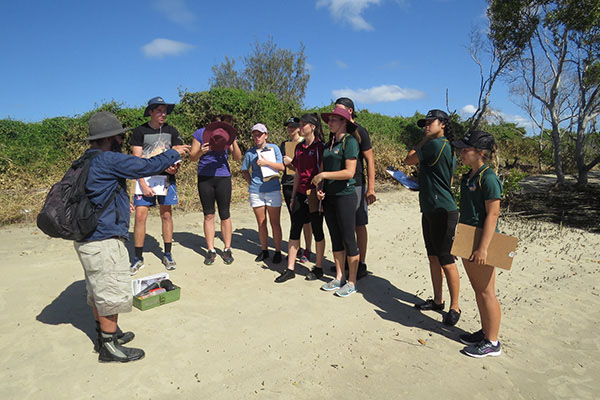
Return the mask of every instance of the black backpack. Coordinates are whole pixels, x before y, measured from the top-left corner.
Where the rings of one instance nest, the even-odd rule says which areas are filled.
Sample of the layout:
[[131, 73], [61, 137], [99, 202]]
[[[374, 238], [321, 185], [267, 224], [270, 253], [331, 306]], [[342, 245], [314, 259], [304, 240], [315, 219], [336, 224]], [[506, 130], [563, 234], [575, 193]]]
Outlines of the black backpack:
[[102, 153], [101, 151], [87, 152], [80, 158], [74, 162], [60, 181], [52, 186], [47, 196], [42, 209], [37, 217], [37, 227], [51, 237], [61, 238], [69, 240], [81, 241], [91, 235], [96, 228], [99, 218], [107, 207], [113, 200], [120, 187], [116, 189], [102, 209], [97, 210], [86, 194], [85, 188], [90, 167], [91, 160]]

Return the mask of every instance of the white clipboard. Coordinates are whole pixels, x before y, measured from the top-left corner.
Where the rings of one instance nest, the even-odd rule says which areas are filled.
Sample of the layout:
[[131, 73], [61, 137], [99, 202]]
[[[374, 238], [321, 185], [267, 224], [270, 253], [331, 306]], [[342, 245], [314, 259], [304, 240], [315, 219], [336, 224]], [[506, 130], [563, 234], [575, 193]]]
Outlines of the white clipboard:
[[[155, 195], [162, 196], [166, 196], [168, 188], [167, 175], [159, 175], [157, 176], [152, 176], [143, 178], [148, 186], [154, 191]], [[143, 195], [140, 185], [138, 180], [136, 180], [135, 195]]]
[[[262, 158], [268, 161], [272, 162], [276, 162], [276, 157], [275, 152], [273, 148], [268, 147], [257, 152], [259, 158]], [[275, 177], [275, 176], [279, 177], [279, 172], [268, 166], [261, 166], [261, 173], [263, 177], [263, 181], [267, 181]]]

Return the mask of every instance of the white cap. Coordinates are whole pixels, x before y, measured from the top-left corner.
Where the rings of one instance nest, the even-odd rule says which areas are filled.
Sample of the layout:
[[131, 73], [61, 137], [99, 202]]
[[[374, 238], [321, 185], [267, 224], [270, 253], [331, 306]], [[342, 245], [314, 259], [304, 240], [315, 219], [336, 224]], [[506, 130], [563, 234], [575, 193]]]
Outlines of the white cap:
[[258, 131], [264, 133], [268, 133], [267, 127], [263, 124], [262, 123], [258, 123], [253, 126], [251, 131]]

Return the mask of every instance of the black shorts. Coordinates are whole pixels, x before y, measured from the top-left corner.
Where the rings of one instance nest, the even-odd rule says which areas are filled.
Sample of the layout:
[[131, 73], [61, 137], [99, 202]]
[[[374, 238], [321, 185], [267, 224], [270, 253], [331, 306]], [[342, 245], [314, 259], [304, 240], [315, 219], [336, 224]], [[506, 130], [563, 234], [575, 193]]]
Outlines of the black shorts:
[[440, 210], [422, 214], [422, 227], [423, 235], [428, 256], [437, 256], [441, 266], [455, 263], [454, 257], [450, 253], [452, 247], [456, 226], [458, 222], [458, 210], [451, 211]]

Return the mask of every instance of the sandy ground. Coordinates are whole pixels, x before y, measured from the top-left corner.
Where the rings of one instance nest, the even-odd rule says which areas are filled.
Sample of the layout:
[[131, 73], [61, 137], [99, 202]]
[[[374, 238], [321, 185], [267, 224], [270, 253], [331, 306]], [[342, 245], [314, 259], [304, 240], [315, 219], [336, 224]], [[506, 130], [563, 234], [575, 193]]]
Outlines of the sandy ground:
[[[442, 313], [416, 311], [412, 304], [431, 295], [431, 285], [421, 233], [417, 194], [398, 187], [380, 194], [370, 211], [368, 267], [372, 274], [358, 283], [359, 293], [343, 300], [318, 289], [322, 282], [306, 282], [301, 275], [283, 285], [272, 283], [282, 266], [253, 262], [258, 247], [255, 220], [247, 203], [233, 207], [235, 264], [226, 267], [219, 258], [213, 266], [203, 266], [202, 215], [175, 213], [175, 245], [173, 251], [179, 267], [170, 276], [182, 289], [181, 301], [143, 312], [136, 309], [121, 316], [120, 326], [137, 334], [132, 344], [146, 350], [146, 359], [130, 364], [99, 364], [93, 351], [94, 321], [86, 303], [82, 269], [70, 242], [44, 237], [33, 225], [4, 227], [0, 231], [1, 270], [4, 279], [0, 294], [0, 398], [5, 399], [95, 399], [221, 398], [314, 399], [337, 395], [357, 399], [375, 398], [522, 399], [597, 399], [600, 392], [600, 296], [600, 236], [550, 224], [514, 219], [502, 219], [500, 229], [521, 239], [512, 271], [500, 271], [496, 285], [503, 312], [500, 336], [504, 353], [500, 358], [472, 359], [460, 353], [459, 333], [480, 329], [473, 293], [460, 264], [462, 318], [457, 327], [448, 329], [441, 324]], [[140, 276], [164, 271], [159, 256], [160, 220], [151, 216], [146, 244], [146, 266]], [[281, 214], [284, 233], [290, 228], [286, 211]], [[299, 266], [300, 275], [308, 270]]]

